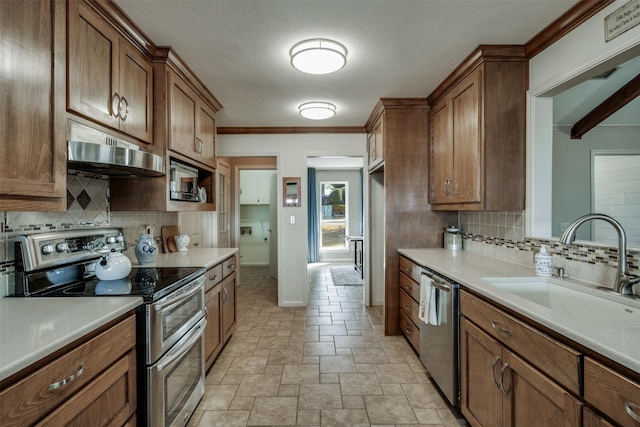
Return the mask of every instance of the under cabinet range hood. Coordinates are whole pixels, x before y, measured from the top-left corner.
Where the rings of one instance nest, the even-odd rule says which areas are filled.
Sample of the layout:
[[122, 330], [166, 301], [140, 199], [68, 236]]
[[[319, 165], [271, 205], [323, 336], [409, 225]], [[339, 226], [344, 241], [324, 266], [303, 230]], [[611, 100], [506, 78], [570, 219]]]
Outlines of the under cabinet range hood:
[[69, 120], [68, 125], [68, 169], [85, 171], [103, 175], [126, 177], [132, 176], [147, 177], [156, 177], [165, 175], [165, 165], [164, 158], [149, 152], [140, 150], [138, 146], [122, 139], [116, 138], [109, 134]]

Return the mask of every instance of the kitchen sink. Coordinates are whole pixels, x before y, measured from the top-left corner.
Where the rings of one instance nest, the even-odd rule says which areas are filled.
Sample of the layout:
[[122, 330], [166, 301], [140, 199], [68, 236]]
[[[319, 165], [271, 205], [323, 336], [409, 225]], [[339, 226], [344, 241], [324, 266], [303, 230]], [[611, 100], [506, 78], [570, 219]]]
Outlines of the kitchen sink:
[[605, 327], [620, 327], [634, 324], [640, 326], [640, 301], [633, 298], [570, 282], [565, 279], [559, 279], [535, 276], [537, 277], [513, 277], [481, 278], [486, 282], [498, 288], [518, 296], [531, 302], [545, 307], [578, 321]]

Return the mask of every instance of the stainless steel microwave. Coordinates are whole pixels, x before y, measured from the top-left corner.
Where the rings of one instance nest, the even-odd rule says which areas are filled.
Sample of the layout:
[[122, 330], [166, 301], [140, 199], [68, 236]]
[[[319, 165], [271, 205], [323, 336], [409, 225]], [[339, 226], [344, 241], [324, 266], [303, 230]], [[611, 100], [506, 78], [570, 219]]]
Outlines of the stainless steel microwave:
[[171, 159], [170, 164], [170, 200], [190, 201], [197, 202], [199, 201], [198, 190], [198, 169], [186, 165]]

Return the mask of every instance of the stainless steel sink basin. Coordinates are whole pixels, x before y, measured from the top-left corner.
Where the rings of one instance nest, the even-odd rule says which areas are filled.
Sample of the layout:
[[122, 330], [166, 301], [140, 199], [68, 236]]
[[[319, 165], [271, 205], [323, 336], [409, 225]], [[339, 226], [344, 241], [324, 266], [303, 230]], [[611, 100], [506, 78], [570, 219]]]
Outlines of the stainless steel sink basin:
[[618, 327], [631, 324], [640, 325], [640, 302], [631, 298], [562, 280], [537, 276], [535, 277], [515, 277], [483, 278], [484, 281], [498, 288], [516, 295], [531, 302], [548, 308], [578, 321], [605, 327]]

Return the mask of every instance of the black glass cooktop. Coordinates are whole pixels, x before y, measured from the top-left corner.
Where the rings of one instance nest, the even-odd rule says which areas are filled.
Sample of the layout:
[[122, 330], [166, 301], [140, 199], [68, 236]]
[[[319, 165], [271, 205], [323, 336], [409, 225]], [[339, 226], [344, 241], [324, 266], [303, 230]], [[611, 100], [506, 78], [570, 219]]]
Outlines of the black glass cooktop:
[[123, 296], [127, 295], [143, 297], [146, 302], [154, 302], [205, 273], [205, 268], [185, 267], [161, 268], [153, 268], [135, 267], [127, 278], [116, 280], [98, 280], [95, 276], [78, 282], [46, 289], [30, 296], [52, 297], [57, 296], [71, 297], [76, 296]]

